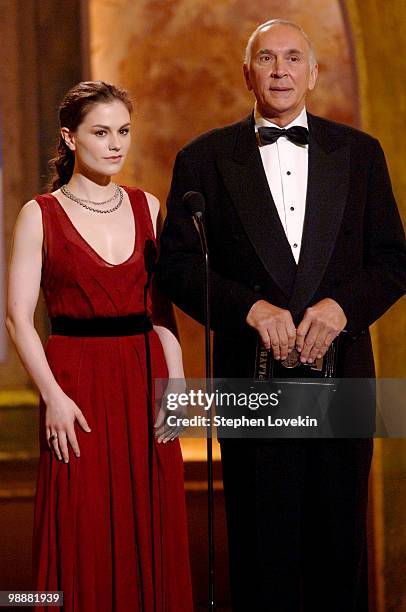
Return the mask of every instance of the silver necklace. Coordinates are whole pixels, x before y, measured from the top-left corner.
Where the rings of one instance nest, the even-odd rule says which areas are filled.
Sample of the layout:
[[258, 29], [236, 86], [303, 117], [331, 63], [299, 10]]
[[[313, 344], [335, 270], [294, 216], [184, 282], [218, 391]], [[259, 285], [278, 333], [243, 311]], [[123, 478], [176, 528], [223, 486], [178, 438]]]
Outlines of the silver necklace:
[[[115, 193], [113, 197], [103, 202], [95, 202], [79, 198], [73, 194], [67, 189], [66, 185], [62, 185], [60, 189], [63, 194], [68, 198], [77, 203], [86, 209], [93, 212], [100, 213], [111, 213], [116, 210], [121, 206], [123, 199], [124, 194], [123, 191], [119, 185], [115, 185], [116, 189]], [[117, 194], [119, 194], [119, 200], [117, 204], [112, 208], [105, 210], [98, 209], [88, 206], [87, 203], [98, 205], [106, 204], [110, 202], [116, 198]]]
[[83, 199], [76, 196], [69, 190], [66, 184], [61, 187], [61, 192], [71, 199], [75, 199], [75, 202], [79, 200], [84, 203], [98, 206], [107, 204], [111, 202], [116, 199], [119, 194], [119, 186], [113, 183], [114, 189], [114, 195], [107, 200], [101, 202], [97, 202], [90, 200]]

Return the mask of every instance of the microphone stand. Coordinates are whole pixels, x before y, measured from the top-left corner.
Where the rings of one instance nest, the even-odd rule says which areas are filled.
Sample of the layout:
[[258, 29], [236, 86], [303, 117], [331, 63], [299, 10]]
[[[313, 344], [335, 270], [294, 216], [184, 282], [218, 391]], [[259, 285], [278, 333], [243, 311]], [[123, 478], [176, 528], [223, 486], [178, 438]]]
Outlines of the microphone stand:
[[[213, 469], [212, 434], [213, 430], [212, 423], [212, 407], [211, 403], [208, 411], [207, 440], [207, 472], [208, 494], [208, 611], [213, 612], [215, 609], [215, 571], [214, 564], [215, 560], [214, 541], [214, 502]], [[210, 282], [209, 259], [208, 249], [203, 219], [203, 215], [201, 211], [197, 211], [193, 215], [194, 222], [199, 235], [202, 250], [204, 255], [205, 269], [204, 296], [205, 347], [205, 365], [206, 379], [209, 393], [213, 393], [212, 364], [211, 366], [210, 307]]]

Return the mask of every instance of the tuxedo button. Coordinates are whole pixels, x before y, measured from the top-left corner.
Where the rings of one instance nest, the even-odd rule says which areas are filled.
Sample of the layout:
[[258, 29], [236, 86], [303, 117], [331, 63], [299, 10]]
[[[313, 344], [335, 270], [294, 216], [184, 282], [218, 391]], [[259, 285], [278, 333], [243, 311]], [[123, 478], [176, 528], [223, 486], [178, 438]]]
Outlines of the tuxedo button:
[[294, 211], [295, 210], [293, 206], [291, 206], [290, 209], [292, 211]]
[[291, 172], [289, 171], [288, 170], [286, 174], [288, 175], [291, 175]]
[[293, 245], [293, 248], [297, 248], [298, 246], [297, 242], [296, 244], [295, 242]]

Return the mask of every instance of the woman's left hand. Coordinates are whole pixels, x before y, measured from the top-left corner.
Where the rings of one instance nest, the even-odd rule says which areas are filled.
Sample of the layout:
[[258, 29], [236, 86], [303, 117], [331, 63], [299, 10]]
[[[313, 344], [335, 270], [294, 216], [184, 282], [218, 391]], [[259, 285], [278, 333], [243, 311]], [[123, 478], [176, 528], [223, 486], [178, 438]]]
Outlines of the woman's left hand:
[[[185, 391], [186, 387], [185, 379], [170, 379], [163, 395], [161, 399], [157, 416], [155, 423], [155, 433], [158, 443], [164, 443], [175, 440], [180, 434], [184, 428], [181, 420], [187, 415], [187, 407], [181, 406], [174, 398]], [[170, 425], [168, 422], [168, 417], [171, 417]], [[176, 407], [170, 407], [176, 404]], [[171, 398], [171, 394], [174, 394]]]

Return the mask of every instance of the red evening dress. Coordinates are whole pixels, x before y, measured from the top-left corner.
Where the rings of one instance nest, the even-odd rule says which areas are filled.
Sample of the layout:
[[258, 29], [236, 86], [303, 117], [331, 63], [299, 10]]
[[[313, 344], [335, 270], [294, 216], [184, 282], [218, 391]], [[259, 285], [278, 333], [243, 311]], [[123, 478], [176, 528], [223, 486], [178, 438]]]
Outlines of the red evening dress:
[[[182, 459], [179, 441], [158, 444], [149, 433], [151, 418], [148, 397], [146, 344], [144, 334], [132, 336], [106, 337], [79, 337], [50, 335], [46, 347], [46, 355], [54, 376], [63, 390], [81, 409], [92, 431], [87, 433], [75, 422], [81, 457], [76, 458], [69, 444], [69, 463], [60, 462], [47, 446], [45, 431], [45, 405], [40, 401], [40, 455], [35, 506], [33, 547], [34, 589], [64, 591], [64, 612], [191, 612], [193, 608], [189, 563]], [[44, 232], [44, 258], [41, 283], [49, 317], [64, 316], [75, 318], [114, 317], [144, 313], [144, 290], [147, 280], [144, 250], [155, 239], [145, 193], [135, 188], [126, 188], [135, 218], [136, 236], [132, 255], [123, 263], [113, 265], [104, 260], [81, 236], [60, 204], [51, 194], [36, 196], [41, 209]], [[167, 377], [166, 363], [158, 335], [152, 330], [149, 335], [152, 379]]]

